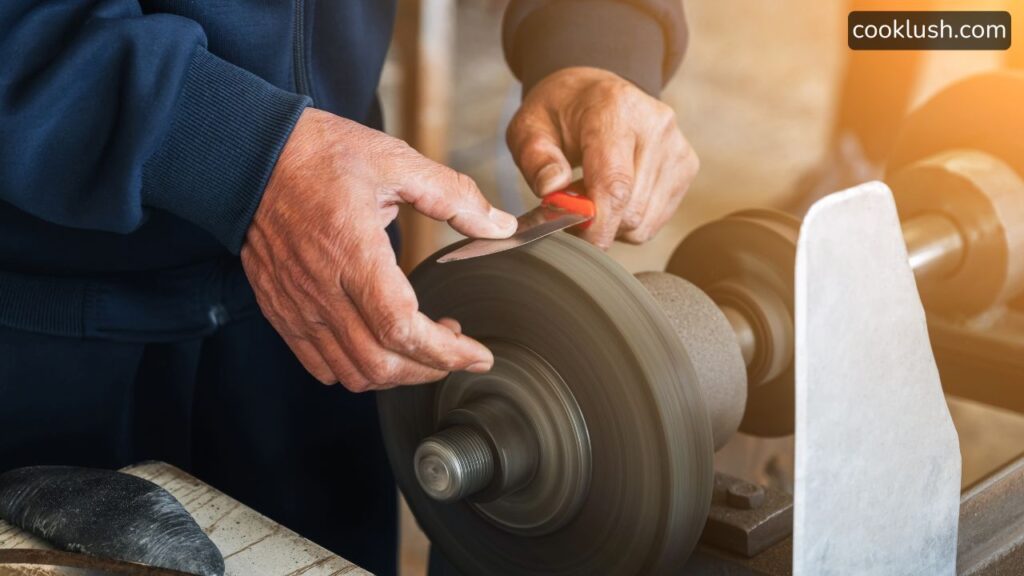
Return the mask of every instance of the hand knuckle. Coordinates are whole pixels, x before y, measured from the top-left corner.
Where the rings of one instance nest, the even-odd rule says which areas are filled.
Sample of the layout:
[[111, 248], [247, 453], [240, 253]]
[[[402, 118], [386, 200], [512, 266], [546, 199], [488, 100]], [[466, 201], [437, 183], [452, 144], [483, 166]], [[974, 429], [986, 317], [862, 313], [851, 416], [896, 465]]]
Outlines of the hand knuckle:
[[618, 240], [625, 243], [635, 245], [640, 243], [637, 239], [637, 237], [634, 230], [618, 235]]
[[506, 131], [506, 142], [510, 148], [515, 147], [516, 142], [521, 138], [524, 133], [528, 132], [527, 128], [529, 124], [528, 117], [521, 108], [512, 118]]
[[461, 370], [467, 367], [467, 362], [460, 358], [449, 355], [439, 360], [433, 368], [446, 372], [451, 372]]
[[292, 335], [291, 324], [290, 319], [281, 310], [274, 297], [268, 296], [263, 296], [256, 299], [260, 310], [265, 319], [280, 333], [285, 336]]
[[601, 183], [601, 187], [605, 190], [604, 194], [612, 206], [620, 208], [626, 205], [630, 198], [632, 189], [632, 178], [625, 173], [617, 172], [612, 172], [603, 177]]
[[288, 324], [282, 315], [272, 308], [264, 307], [261, 310], [266, 320], [280, 333], [284, 336], [291, 335], [289, 330], [286, 328]]
[[548, 148], [548, 141], [543, 137], [539, 135], [533, 135], [524, 140], [518, 152], [522, 155], [533, 154], [535, 155], [539, 153], [546, 152]]
[[413, 154], [419, 154], [406, 141], [386, 135], [381, 135], [381, 137], [372, 142], [368, 143], [372, 152], [381, 156], [393, 158], [397, 157], [401, 158]]
[[614, 101], [629, 99], [636, 97], [635, 87], [631, 82], [623, 81], [617, 79], [602, 81], [601, 88], [605, 96]]
[[250, 284], [254, 288], [254, 292], [258, 295], [265, 292], [269, 292], [274, 284], [273, 279], [269, 273], [261, 266], [249, 267], [246, 271]]
[[285, 268], [287, 278], [289, 283], [304, 293], [308, 293], [316, 286], [316, 281], [312, 275], [305, 269], [299, 266], [292, 265]]
[[480, 196], [479, 191], [475, 182], [469, 175], [456, 171], [452, 171], [454, 180], [455, 189], [459, 190], [465, 195], [474, 199], [478, 196]]
[[364, 368], [365, 373], [374, 384], [382, 385], [390, 382], [396, 375], [396, 368], [393, 360], [385, 356], [381, 356], [371, 360]]
[[671, 130], [677, 130], [676, 113], [672, 107], [660, 101], [657, 102], [655, 116], [664, 125]]
[[403, 314], [393, 314], [386, 317], [384, 321], [382, 322], [377, 335], [380, 342], [389, 348], [394, 349], [405, 349], [409, 346], [412, 335], [412, 326], [411, 319]]
[[633, 230], [639, 227], [643, 220], [643, 214], [636, 210], [628, 210], [623, 218], [619, 227], [628, 230]]
[[240, 257], [243, 267], [247, 274], [251, 276], [250, 269], [258, 269], [258, 258], [251, 253], [253, 249], [249, 243], [244, 244], [240, 253]]
[[695, 175], [700, 171], [701, 163], [700, 159], [697, 153], [691, 147], [687, 156], [688, 176], [691, 181]]

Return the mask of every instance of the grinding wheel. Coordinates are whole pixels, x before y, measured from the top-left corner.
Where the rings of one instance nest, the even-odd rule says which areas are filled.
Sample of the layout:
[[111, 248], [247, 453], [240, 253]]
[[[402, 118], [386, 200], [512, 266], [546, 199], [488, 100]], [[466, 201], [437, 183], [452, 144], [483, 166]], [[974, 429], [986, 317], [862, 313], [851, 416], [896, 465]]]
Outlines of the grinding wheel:
[[794, 405], [793, 327], [793, 280], [799, 221], [790, 215], [776, 211], [755, 209], [737, 212], [699, 227], [684, 238], [670, 258], [666, 272], [688, 280], [708, 294], [716, 303], [742, 311], [757, 332], [758, 350], [748, 368], [749, 388], [745, 413], [739, 429], [743, 432], [760, 436], [781, 436], [793, 433]]
[[[389, 390], [379, 395], [383, 434], [396, 479], [420, 525], [451, 562], [466, 575], [624, 575], [680, 573], [707, 520], [712, 484], [712, 436], [708, 413], [689, 357], [661, 309], [637, 280], [600, 251], [573, 236], [558, 234], [522, 248], [462, 262], [437, 264], [435, 253], [410, 276], [424, 312], [433, 318], [452, 317], [462, 323], [463, 331], [493, 348], [496, 367], [487, 375], [454, 374], [439, 383]], [[514, 493], [496, 496], [491, 490], [447, 504], [430, 497], [418, 483], [413, 464], [418, 445], [444, 426], [443, 406], [474, 386], [514, 399], [516, 390], [538, 388], [561, 400], [542, 406], [523, 406], [525, 421], [540, 430], [565, 424], [579, 435], [574, 443], [539, 433], [540, 455], [533, 479]], [[530, 501], [536, 486], [556, 486], [562, 498]], [[533, 514], [531, 507], [549, 507], [544, 514]]]

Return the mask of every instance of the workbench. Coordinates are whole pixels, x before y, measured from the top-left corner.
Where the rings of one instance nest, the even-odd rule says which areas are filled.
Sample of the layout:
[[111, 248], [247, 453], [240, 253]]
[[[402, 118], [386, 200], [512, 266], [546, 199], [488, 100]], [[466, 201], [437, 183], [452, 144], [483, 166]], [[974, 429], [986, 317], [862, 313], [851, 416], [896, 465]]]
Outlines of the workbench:
[[[162, 462], [146, 462], [126, 468], [122, 471], [156, 483], [176, 497], [220, 550], [224, 557], [226, 566], [225, 576], [370, 576], [368, 572], [242, 504], [181, 470]], [[46, 542], [0, 520], [0, 549], [46, 549], [50, 547]], [[42, 576], [67, 573], [66, 569], [23, 565], [0, 566], [0, 576]]]

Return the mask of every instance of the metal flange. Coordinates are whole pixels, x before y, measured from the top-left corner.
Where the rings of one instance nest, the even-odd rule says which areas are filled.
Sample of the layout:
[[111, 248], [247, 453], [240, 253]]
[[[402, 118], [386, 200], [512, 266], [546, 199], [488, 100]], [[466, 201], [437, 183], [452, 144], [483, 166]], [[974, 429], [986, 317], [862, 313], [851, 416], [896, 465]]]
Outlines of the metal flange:
[[[892, 186], [902, 221], [925, 212], [937, 213], [954, 222], [965, 239], [961, 269], [939, 282], [929, 282], [922, 285], [922, 297], [929, 311], [958, 316], [971, 315], [1018, 295], [1024, 286], [1024, 225], [1021, 180], [1024, 176], [1024, 115], [1019, 104], [1024, 97], [1024, 71], [1004, 69], [973, 75], [948, 86], [910, 113], [901, 125], [886, 165], [886, 182]], [[980, 154], [995, 162], [977, 160]], [[952, 156], [962, 156], [962, 161], [953, 161]]]
[[[443, 434], [451, 427], [470, 427], [477, 430], [491, 448], [493, 471], [491, 480], [470, 496], [477, 511], [503, 530], [526, 535], [542, 535], [556, 530], [573, 518], [581, 506], [589, 488], [591, 476], [591, 450], [589, 436], [582, 413], [572, 393], [562, 379], [540, 355], [519, 344], [499, 340], [485, 342], [495, 355], [495, 365], [488, 374], [455, 373], [438, 385], [436, 396], [436, 418]], [[538, 475], [538, 470], [559, 472]]]
[[[976, 150], [957, 149], [943, 152], [903, 167], [888, 179], [907, 233], [911, 222], [931, 222], [929, 239], [935, 245], [934, 249], [909, 245], [911, 255], [920, 254], [951, 255], [930, 268], [916, 267], [922, 300], [927, 310], [950, 316], [973, 316], [1020, 294], [1024, 283], [1024, 181], [1007, 163], [989, 154]], [[952, 228], [952, 233], [943, 234], [937, 229], [941, 222]]]

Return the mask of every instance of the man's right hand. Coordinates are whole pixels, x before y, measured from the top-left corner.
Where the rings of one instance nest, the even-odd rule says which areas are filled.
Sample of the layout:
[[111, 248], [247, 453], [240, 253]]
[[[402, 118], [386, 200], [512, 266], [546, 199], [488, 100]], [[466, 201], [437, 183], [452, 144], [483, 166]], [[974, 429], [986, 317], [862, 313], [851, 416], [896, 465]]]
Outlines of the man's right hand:
[[456, 320], [444, 319], [434, 322], [419, 311], [415, 293], [400, 269], [384, 228], [397, 216], [399, 203], [407, 203], [426, 216], [445, 221], [466, 236], [493, 238], [507, 237], [516, 229], [515, 217], [491, 207], [470, 178], [421, 156], [406, 143], [359, 124], [319, 110], [306, 109], [283, 150], [254, 217], [241, 252], [243, 265], [262, 311], [307, 370], [323, 383], [341, 382], [348, 390], [359, 391], [434, 381], [455, 370], [485, 372], [492, 366], [493, 356], [482, 344], [462, 334]]

